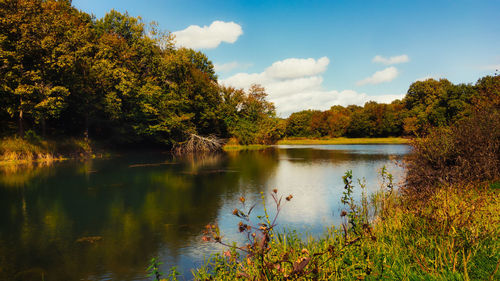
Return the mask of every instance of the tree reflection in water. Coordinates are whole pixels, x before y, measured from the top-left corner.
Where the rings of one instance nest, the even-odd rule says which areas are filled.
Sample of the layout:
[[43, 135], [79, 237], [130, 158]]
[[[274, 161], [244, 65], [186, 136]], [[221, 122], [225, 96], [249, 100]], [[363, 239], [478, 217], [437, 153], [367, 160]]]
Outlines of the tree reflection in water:
[[294, 199], [281, 215], [283, 225], [297, 227], [314, 224], [313, 231], [321, 231], [327, 222], [320, 221], [330, 215], [339, 200], [335, 196], [341, 174], [348, 168], [359, 171], [359, 177], [376, 173], [373, 168], [389, 163], [392, 156], [406, 153], [407, 148], [403, 146], [342, 148], [338, 146], [335, 150], [322, 148], [280, 149], [234, 152], [217, 155], [175, 157], [160, 153], [144, 153], [116, 158], [56, 163], [52, 166], [33, 166], [27, 169], [4, 170], [0, 174], [0, 280], [42, 280], [42, 276], [47, 280], [101, 279], [126, 280], [145, 278], [145, 269], [151, 257], [158, 256], [163, 263], [163, 272], [171, 265], [180, 265], [185, 272], [203, 257], [218, 249], [201, 242], [201, 234], [206, 224], [217, 221], [228, 238], [239, 237], [234, 231], [236, 220], [230, 215], [240, 195], [256, 203], [262, 191], [266, 193], [277, 187], [281, 192], [294, 194]]
[[[216, 219], [222, 203], [222, 195], [238, 194], [240, 180], [249, 179], [265, 181], [265, 175], [271, 173], [278, 161], [269, 151], [238, 155], [211, 155], [199, 157], [173, 158], [167, 155], [130, 157], [108, 160], [77, 161], [57, 164], [53, 167], [32, 167], [24, 170], [4, 171], [0, 178], [0, 279], [19, 280], [41, 280], [42, 275], [48, 280], [72, 280], [93, 276], [98, 279], [111, 272], [113, 279], [127, 280], [144, 275], [145, 266], [151, 257], [158, 255], [169, 256], [167, 263], [174, 264], [186, 248], [201, 247], [198, 236], [206, 224]], [[137, 163], [160, 163], [166, 165], [137, 165]]]

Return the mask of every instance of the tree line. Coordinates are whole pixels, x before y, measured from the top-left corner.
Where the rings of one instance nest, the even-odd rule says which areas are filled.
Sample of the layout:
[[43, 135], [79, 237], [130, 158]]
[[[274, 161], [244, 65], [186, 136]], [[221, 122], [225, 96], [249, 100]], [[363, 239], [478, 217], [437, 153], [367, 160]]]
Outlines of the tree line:
[[363, 106], [352, 105], [345, 107], [336, 105], [325, 111], [313, 110], [306, 110], [294, 113], [287, 118], [285, 135], [289, 137], [377, 137], [400, 136], [422, 136], [428, 134], [431, 129], [439, 127], [446, 127], [470, 115], [479, 106], [498, 105], [500, 97], [500, 76], [495, 74], [494, 76], [487, 76], [480, 79], [474, 84], [454, 84], [446, 79], [418, 81], [412, 83], [405, 96], [402, 100], [396, 100], [389, 104], [378, 103], [373, 101], [368, 102]]
[[285, 119], [277, 117], [274, 105], [266, 99], [267, 95], [263, 87], [254, 84], [248, 91], [219, 85], [213, 63], [201, 52], [185, 48], [176, 48], [174, 35], [159, 29], [155, 23], [146, 24], [139, 18], [112, 10], [102, 18], [97, 18], [74, 8], [69, 0], [6, 0], [0, 2], [0, 133], [3, 137], [15, 135], [22, 137], [28, 132], [48, 137], [82, 136], [117, 144], [131, 144], [146, 143], [173, 145], [184, 141], [191, 135], [214, 135], [221, 138], [234, 138], [241, 144], [260, 143], [264, 144], [273, 143], [282, 137], [376, 137], [426, 134], [432, 127], [446, 126], [468, 115], [478, 99], [499, 98], [499, 75], [486, 76], [474, 84], [453, 84], [446, 79], [419, 81], [412, 84], [404, 98], [388, 104], [369, 102], [362, 106], [334, 106], [325, 111], [307, 110], [294, 113]]

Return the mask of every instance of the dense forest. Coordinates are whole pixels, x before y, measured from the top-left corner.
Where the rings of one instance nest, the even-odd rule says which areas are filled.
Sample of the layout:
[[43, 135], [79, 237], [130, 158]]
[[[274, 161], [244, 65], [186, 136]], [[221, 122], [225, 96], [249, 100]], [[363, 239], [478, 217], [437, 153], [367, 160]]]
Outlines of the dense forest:
[[159, 30], [156, 24], [146, 24], [140, 19], [113, 10], [100, 19], [80, 11], [72, 6], [71, 1], [35, 0], [7, 0], [0, 2], [0, 130], [2, 137], [33, 135], [54, 139], [62, 137], [88, 138], [115, 144], [132, 144], [147, 143], [171, 146], [184, 141], [191, 135], [213, 135], [223, 139], [234, 138], [240, 144], [270, 144], [283, 137], [376, 137], [426, 134], [433, 127], [447, 126], [469, 114], [479, 100], [490, 99], [498, 101], [500, 84], [498, 75], [481, 78], [474, 84], [453, 84], [446, 79], [419, 81], [412, 84], [403, 100], [397, 100], [389, 104], [369, 102], [362, 106], [333, 106], [327, 111], [307, 110], [291, 114], [287, 119], [278, 118], [273, 104], [267, 101], [265, 89], [257, 84], [246, 91], [219, 85], [213, 63], [202, 52], [174, 46], [175, 39], [172, 34]]
[[136, 143], [145, 142], [171, 145], [185, 139], [191, 134], [207, 135], [212, 134], [222, 137], [236, 136], [249, 142], [268, 142], [276, 123], [274, 106], [265, 100], [266, 94], [261, 87], [256, 86], [246, 91], [219, 86], [212, 62], [201, 52], [183, 48], [174, 48], [174, 37], [167, 32], [159, 31], [155, 24], [146, 25], [140, 19], [112, 10], [103, 18], [97, 19], [71, 6], [71, 1], [9, 0], [0, 2], [0, 65], [1, 131], [4, 136], [16, 134], [23, 136], [28, 132], [48, 137], [71, 136], [87, 136], [93, 139], [108, 140], [114, 143]]

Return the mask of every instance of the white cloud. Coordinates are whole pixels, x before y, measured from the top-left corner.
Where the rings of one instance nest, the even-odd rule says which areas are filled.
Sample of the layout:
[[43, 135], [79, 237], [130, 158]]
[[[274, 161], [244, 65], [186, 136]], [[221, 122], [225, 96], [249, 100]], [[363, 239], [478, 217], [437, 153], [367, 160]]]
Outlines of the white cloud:
[[235, 69], [246, 69], [252, 66], [252, 64], [248, 63], [242, 63], [235, 61], [227, 63], [221, 64], [219, 64], [215, 63], [214, 66], [216, 72], [229, 72]]
[[222, 83], [238, 88], [243, 88], [248, 89], [253, 84], [261, 84], [266, 88], [266, 92], [276, 98], [306, 91], [315, 90], [320, 89], [323, 81], [323, 78], [319, 76], [305, 77], [283, 80], [275, 79], [274, 78], [267, 76], [265, 72], [256, 74], [239, 73], [228, 78], [222, 81]]
[[321, 85], [323, 81], [323, 78], [319, 76], [314, 76], [310, 77], [305, 77], [293, 79], [285, 80], [275, 81], [269, 84], [267, 88], [269, 92], [272, 92], [274, 98], [290, 96], [292, 94], [296, 94], [314, 90], [316, 91], [321, 90]]
[[220, 81], [223, 84], [239, 88], [249, 89], [250, 85], [255, 83], [260, 84], [265, 87], [268, 94], [268, 100], [274, 103], [280, 116], [285, 117], [294, 112], [306, 109], [312, 109], [325, 110], [334, 105], [341, 105], [346, 106], [352, 104], [362, 105], [366, 102], [372, 100], [379, 102], [390, 102], [396, 99], [400, 99], [404, 95], [370, 95], [363, 93], [359, 93], [353, 90], [326, 90], [322, 87], [323, 79], [321, 74], [325, 72], [330, 61], [328, 58], [324, 57], [316, 60], [311, 58], [307, 59], [301, 59], [293, 58], [276, 62], [260, 73], [239, 73]]
[[321, 59], [315, 60], [311, 58], [305, 59], [292, 58], [286, 59], [282, 61], [278, 61], [274, 63], [264, 71], [270, 76], [276, 78], [285, 79], [316, 75], [322, 73], [326, 70], [328, 65], [330, 61], [327, 57], [322, 57]]
[[270, 101], [274, 102], [277, 106], [278, 112], [285, 116], [293, 112], [296, 112], [305, 109], [311, 109], [326, 110], [335, 105], [339, 105], [346, 106], [354, 104], [359, 105], [363, 105], [369, 101], [375, 101], [381, 103], [389, 103], [396, 99], [402, 99], [405, 94], [397, 95], [369, 95], [365, 93], [359, 93], [353, 90], [344, 90], [340, 91], [334, 90], [327, 91], [323, 90], [315, 91], [304, 92], [286, 97], [279, 98], [275, 99], [271, 98]]
[[176, 44], [177, 47], [184, 47], [196, 49], [209, 49], [218, 47], [221, 42], [232, 43], [236, 42], [239, 36], [243, 34], [242, 27], [238, 24], [233, 22], [213, 21], [210, 26], [205, 26], [201, 27], [196, 25], [192, 25], [183, 30], [174, 32]]
[[230, 85], [237, 88], [249, 88], [251, 84], [258, 84], [267, 85], [271, 82], [270, 78], [265, 76], [265, 73], [251, 73], [253, 74], [245, 73], [238, 73], [226, 79], [220, 81], [224, 84]]
[[409, 58], [408, 55], [404, 55], [395, 56], [387, 58], [379, 55], [376, 55], [372, 60], [372, 62], [377, 63], [381, 63], [385, 65], [389, 65], [403, 63], [409, 62]]
[[387, 82], [389, 82], [393, 80], [397, 77], [399, 73], [396, 67], [389, 67], [379, 71], [375, 72], [373, 75], [357, 82], [356, 84], [359, 86], [369, 84], [377, 84]]

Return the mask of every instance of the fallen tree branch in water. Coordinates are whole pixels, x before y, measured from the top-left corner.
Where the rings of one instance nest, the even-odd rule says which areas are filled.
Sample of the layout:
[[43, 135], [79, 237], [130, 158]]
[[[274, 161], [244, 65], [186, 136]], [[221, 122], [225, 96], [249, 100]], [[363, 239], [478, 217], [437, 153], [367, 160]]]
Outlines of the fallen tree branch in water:
[[178, 154], [190, 153], [203, 152], [218, 152], [223, 150], [224, 141], [214, 136], [203, 137], [195, 134], [191, 134], [188, 140], [175, 146], [173, 149], [174, 152]]

